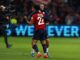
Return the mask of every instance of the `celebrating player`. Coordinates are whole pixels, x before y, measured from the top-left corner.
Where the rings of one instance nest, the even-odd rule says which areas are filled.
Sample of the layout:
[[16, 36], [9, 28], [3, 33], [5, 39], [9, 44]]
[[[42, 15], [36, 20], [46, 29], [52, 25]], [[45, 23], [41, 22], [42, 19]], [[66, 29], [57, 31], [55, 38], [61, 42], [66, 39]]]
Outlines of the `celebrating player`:
[[[40, 4], [39, 8], [40, 6], [40, 11], [43, 12], [45, 12], [45, 20], [47, 20], [47, 24], [49, 24], [49, 12], [48, 12], [46, 8], [45, 10], [45, 5], [44, 4]], [[49, 43], [48, 34], [46, 34], [47, 39], [46, 39], [47, 51], [47, 55], [48, 53]]]
[[32, 17], [30, 21], [28, 21], [26, 15], [25, 18], [28, 24], [32, 25], [33, 23], [35, 28], [34, 35], [32, 41], [32, 47], [37, 53], [36, 57], [38, 58], [39, 57], [42, 55], [39, 51], [37, 45], [36, 44], [39, 39], [42, 43], [42, 45], [44, 52], [44, 56], [42, 57], [47, 58], [48, 58], [47, 50], [46, 39], [47, 39], [46, 32], [46, 20], [45, 22], [44, 17], [45, 13], [43, 12], [39, 12], [35, 13]]
[[[40, 8], [38, 12], [45, 12], [45, 17], [44, 15], [45, 19], [46, 20], [48, 21], [47, 24], [49, 21], [48, 22], [49, 18], [47, 10], [45, 8], [44, 4], [40, 4], [39, 8]], [[48, 34], [46, 32], [46, 37], [47, 37], [46, 41], [47, 49], [47, 53], [48, 55], [48, 51], [49, 43]], [[32, 56], [34, 56], [35, 50], [33, 48], [31, 54], [32, 52]]]

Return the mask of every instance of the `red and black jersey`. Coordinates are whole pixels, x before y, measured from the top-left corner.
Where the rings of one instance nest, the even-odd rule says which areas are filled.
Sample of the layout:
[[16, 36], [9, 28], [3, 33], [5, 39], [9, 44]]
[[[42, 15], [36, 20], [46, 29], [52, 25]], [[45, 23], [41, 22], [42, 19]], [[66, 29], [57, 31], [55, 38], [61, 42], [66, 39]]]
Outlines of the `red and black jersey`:
[[44, 31], [46, 28], [46, 24], [43, 17], [45, 16], [45, 13], [43, 12], [37, 12], [39, 13], [35, 13], [32, 17], [31, 20], [32, 18], [35, 28], [35, 30], [43, 29]]

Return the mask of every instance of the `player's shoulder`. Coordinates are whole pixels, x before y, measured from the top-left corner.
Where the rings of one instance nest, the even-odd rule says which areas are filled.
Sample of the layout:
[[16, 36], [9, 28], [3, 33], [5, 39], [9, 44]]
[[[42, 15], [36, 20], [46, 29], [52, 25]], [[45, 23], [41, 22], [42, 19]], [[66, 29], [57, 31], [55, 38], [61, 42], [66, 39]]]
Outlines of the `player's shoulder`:
[[33, 14], [31, 18], [32, 20], [36, 19], [37, 15], [38, 14]]
[[32, 15], [35, 16], [38, 14], [36, 13], [34, 14]]
[[33, 18], [37, 17], [37, 13], [36, 13], [32, 15]]

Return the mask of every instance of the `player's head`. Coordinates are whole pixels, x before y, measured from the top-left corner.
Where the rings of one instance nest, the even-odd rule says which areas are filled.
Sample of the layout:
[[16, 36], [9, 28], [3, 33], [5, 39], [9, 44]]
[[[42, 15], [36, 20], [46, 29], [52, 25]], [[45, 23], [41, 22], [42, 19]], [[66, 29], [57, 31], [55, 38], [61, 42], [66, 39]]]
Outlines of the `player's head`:
[[44, 4], [40, 4], [39, 8], [40, 6], [40, 10], [44, 10], [45, 6]]

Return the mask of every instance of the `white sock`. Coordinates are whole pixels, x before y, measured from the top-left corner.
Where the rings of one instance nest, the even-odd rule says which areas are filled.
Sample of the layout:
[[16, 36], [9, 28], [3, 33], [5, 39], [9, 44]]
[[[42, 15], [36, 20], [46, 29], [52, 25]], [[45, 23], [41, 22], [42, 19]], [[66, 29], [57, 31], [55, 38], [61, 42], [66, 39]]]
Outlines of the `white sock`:
[[32, 49], [32, 53], [35, 53], [35, 51], [36, 50]]
[[48, 47], [46, 52], [48, 53]]

